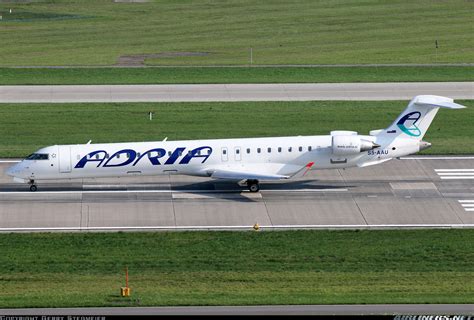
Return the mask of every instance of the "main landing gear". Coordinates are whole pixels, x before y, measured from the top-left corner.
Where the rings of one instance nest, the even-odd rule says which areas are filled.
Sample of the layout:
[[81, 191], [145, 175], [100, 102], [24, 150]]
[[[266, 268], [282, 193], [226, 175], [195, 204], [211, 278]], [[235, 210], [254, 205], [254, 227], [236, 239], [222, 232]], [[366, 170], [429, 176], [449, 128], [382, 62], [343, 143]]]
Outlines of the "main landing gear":
[[247, 180], [247, 186], [250, 192], [258, 192], [260, 188], [259, 189], [259, 184], [258, 180]]
[[30, 188], [29, 188], [31, 192], [33, 192], [37, 191], [37, 186], [35, 184], [34, 180], [30, 180], [29, 182], [30, 186]]

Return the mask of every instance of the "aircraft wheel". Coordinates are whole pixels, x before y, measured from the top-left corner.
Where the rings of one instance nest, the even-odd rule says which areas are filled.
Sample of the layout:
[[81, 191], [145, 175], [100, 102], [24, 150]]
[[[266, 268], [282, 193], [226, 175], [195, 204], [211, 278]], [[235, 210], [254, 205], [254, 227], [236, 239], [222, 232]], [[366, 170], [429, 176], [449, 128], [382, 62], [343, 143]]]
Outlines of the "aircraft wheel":
[[259, 185], [258, 180], [249, 180], [247, 183], [248, 187], [250, 192], [258, 192], [259, 190]]
[[30, 191], [33, 192], [37, 191], [37, 186], [35, 185], [31, 185], [30, 187]]

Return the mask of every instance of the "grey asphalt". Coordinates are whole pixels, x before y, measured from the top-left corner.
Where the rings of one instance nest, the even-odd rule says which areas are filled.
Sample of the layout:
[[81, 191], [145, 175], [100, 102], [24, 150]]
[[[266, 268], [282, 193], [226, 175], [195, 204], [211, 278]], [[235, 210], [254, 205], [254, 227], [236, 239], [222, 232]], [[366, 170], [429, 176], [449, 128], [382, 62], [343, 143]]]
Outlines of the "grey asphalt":
[[302, 305], [298, 306], [290, 305], [286, 306], [282, 305], [274, 306], [221, 306], [175, 307], [137, 307], [97, 308], [68, 308], [14, 309], [0, 309], [0, 315], [21, 315], [25, 316], [32, 315], [75, 315], [79, 316], [102, 315], [467, 315], [474, 315], [474, 304], [434, 304], [430, 305], [422, 304], [400, 304], [396, 305], [384, 304], [378, 305]]
[[[86, 179], [78, 181], [38, 183], [39, 191], [29, 193], [27, 185], [13, 183], [9, 177], [0, 176], [0, 232], [65, 231], [94, 231], [201, 230], [251, 230], [256, 223], [261, 230], [300, 228], [348, 229], [377, 228], [474, 228], [474, 157], [446, 158], [412, 157], [406, 159], [389, 161], [377, 166], [336, 170], [311, 171], [306, 177], [292, 181], [262, 183], [260, 193], [250, 193], [231, 182], [176, 175], [169, 176]], [[8, 167], [12, 163], [0, 163], [0, 172]]]
[[408, 100], [417, 95], [430, 94], [445, 96], [455, 99], [474, 99], [474, 82], [415, 82], [411, 83], [346, 83], [265, 84], [206, 84], [172, 85], [46, 85], [24, 86], [0, 86], [0, 103], [41, 103], [100, 102], [200, 102], [223, 101], [301, 101], [324, 100]]

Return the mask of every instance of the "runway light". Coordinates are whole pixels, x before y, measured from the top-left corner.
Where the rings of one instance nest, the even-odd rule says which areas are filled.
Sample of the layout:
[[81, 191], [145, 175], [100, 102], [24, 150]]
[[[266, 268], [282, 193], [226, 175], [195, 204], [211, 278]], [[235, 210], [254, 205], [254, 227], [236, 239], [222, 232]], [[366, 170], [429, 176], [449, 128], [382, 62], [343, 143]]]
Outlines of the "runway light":
[[257, 231], [258, 231], [260, 227], [259, 227], [258, 223], [255, 223], [253, 227], [254, 230]]

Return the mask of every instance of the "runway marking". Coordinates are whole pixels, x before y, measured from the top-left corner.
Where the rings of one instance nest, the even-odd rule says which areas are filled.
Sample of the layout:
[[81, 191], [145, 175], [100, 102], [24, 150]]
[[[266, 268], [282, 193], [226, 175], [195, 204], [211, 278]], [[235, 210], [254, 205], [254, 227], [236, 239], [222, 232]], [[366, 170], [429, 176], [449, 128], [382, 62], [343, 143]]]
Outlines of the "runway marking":
[[474, 179], [474, 176], [466, 176], [462, 175], [464, 176], [440, 176], [440, 179], [445, 180], [451, 180], [455, 179], [464, 180]]
[[474, 169], [435, 169], [436, 172], [474, 172]]
[[21, 162], [21, 160], [0, 160], [0, 163], [17, 163]]
[[437, 189], [433, 182], [390, 182], [390, 185], [393, 190], [435, 190]]
[[[60, 194], [92, 194], [101, 193], [105, 194], [124, 193], [166, 193], [164, 194], [172, 193], [181, 194], [179, 193], [190, 194], [231, 194], [252, 193], [247, 190], [84, 190], [70, 191], [66, 190], [64, 191], [39, 191], [35, 192], [25, 191], [1, 191], [0, 195], [37, 195]], [[342, 188], [340, 189], [266, 189], [260, 190], [260, 192], [283, 192], [287, 193], [290, 192], [346, 192], [349, 190]]]
[[474, 200], [459, 200], [457, 201], [461, 204], [465, 211], [472, 212], [474, 212]]
[[169, 187], [169, 183], [165, 182], [166, 183], [155, 183], [151, 184], [145, 182], [141, 184], [117, 184], [91, 185], [85, 185], [87, 184], [82, 185], [83, 189], [105, 188], [109, 189], [116, 188], [134, 188], [155, 187]]
[[[184, 193], [173, 193], [172, 196], [173, 199], [210, 199], [214, 198], [213, 195], [209, 194], [210, 193], [204, 194], [203, 194], [183, 192]], [[259, 193], [243, 192], [239, 192], [241, 193], [226, 193], [227, 196], [231, 195], [233, 198], [238, 197], [245, 197], [251, 199], [262, 199], [262, 195]]]
[[474, 169], [434, 169], [435, 171], [442, 180], [455, 179], [465, 180], [468, 179], [474, 179]]
[[435, 156], [431, 157], [400, 157], [401, 160], [474, 160], [474, 156], [461, 156], [457, 157], [441, 156]]
[[[27, 227], [17, 228], [13, 227], [7, 228], [0, 228], [0, 232], [51, 231], [122, 231], [153, 230], [157, 231], [162, 230], [167, 230], [186, 231], [193, 230], [197, 231], [226, 230], [254, 230], [254, 225], [220, 226], [208, 226], [137, 226], [101, 227]], [[258, 229], [262, 230], [266, 229], [271, 230], [280, 229], [428, 229], [444, 229], [453, 228], [457, 229], [464, 228], [474, 228], [474, 224], [382, 224], [378, 225], [260, 225]]]

